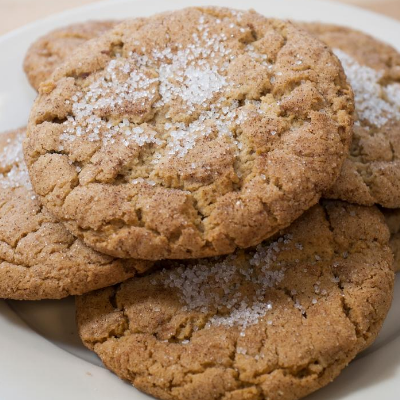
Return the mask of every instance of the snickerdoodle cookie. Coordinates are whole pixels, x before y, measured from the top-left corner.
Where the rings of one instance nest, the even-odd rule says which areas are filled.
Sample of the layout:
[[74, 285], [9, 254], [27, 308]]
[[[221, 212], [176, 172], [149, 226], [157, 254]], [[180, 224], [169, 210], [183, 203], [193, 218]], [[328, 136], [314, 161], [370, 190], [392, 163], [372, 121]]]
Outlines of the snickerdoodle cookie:
[[376, 209], [336, 202], [325, 202], [309, 210], [275, 240], [263, 243], [252, 250], [239, 250], [232, 255], [215, 259], [179, 262], [163, 261], [164, 270], [77, 298], [78, 329], [85, 345], [96, 352], [107, 367], [139, 389], [161, 399], [197, 400], [220, 399], [246, 399], [295, 400], [327, 384], [361, 351], [371, 344], [377, 335], [391, 303], [394, 279], [388, 229], [380, 212]]
[[266, 18], [254, 12], [243, 12], [220, 8], [190, 8], [123, 23], [102, 36], [83, 45], [41, 88], [39, 96], [32, 110], [25, 149], [25, 154], [34, 189], [48, 209], [61, 220], [71, 232], [99, 251], [115, 256], [148, 259], [205, 257], [229, 253], [238, 247], [244, 248], [258, 244], [289, 224], [319, 200], [320, 194], [335, 182], [348, 150], [352, 127], [352, 94], [338, 59], [319, 41], [290, 23]]
[[32, 87], [37, 90], [42, 82], [49, 78], [55, 69], [72, 55], [78, 46], [91, 39], [99, 36], [116, 25], [116, 21], [87, 21], [87, 22], [70, 25], [50, 32], [33, 43], [28, 50], [24, 60], [24, 70]]
[[28, 174], [23, 160], [22, 143], [25, 136], [25, 128], [0, 135], [0, 298], [35, 300], [47, 298], [57, 299], [73, 294], [79, 294], [117, 283], [133, 276], [137, 270], [142, 271], [151, 266], [148, 262], [129, 260], [120, 260], [97, 253], [75, 238], [42, 207], [31, 188]]
[[350, 83], [354, 91], [357, 119], [355, 123], [353, 140], [350, 150], [350, 155], [343, 165], [340, 177], [336, 182], [324, 195], [325, 197], [346, 200], [354, 203], [366, 205], [379, 204], [385, 207], [394, 208], [400, 207], [400, 53], [392, 47], [366, 34], [347, 28], [318, 23], [306, 24], [301, 25], [332, 48], [341, 61]]

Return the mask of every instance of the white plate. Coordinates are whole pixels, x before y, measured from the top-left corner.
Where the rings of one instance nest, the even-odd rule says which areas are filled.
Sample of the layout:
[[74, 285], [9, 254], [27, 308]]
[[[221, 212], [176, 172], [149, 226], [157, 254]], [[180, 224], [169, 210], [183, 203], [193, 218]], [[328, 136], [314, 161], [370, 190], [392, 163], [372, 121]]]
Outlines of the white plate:
[[[73, 300], [66, 299], [61, 301], [21, 302], [0, 302], [0, 400], [85, 400], [95, 398], [99, 400], [150, 399], [104, 369], [96, 356], [83, 348], [76, 333]], [[175, 0], [113, 0], [70, 11], [29, 25], [0, 38], [0, 132], [25, 125], [35, 93], [29, 86], [22, 70], [23, 57], [30, 43], [37, 38], [50, 30], [70, 23], [89, 19], [122, 18], [150, 15], [156, 12], [192, 5], [212, 4], [240, 8], [253, 8], [265, 15], [302, 20], [317, 20], [351, 26], [368, 32], [400, 48], [400, 23], [375, 14], [348, 6], [316, 0], [215, 0], [208, 1]], [[383, 400], [399, 400], [400, 380], [400, 279], [397, 279], [396, 295], [391, 312], [376, 343], [349, 366], [335, 382], [311, 396], [308, 400], [376, 400], [379, 396]]]

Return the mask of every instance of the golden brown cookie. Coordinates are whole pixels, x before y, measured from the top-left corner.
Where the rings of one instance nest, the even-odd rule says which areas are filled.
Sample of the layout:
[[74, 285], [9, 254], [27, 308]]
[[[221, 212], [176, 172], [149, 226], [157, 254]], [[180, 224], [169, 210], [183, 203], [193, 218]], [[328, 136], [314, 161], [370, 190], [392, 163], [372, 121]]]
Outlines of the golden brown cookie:
[[317, 201], [321, 195], [335, 180], [347, 151], [351, 133], [352, 95], [339, 62], [325, 46], [289, 23], [265, 18], [254, 12], [242, 12], [219, 8], [190, 8], [124, 23], [97, 39], [78, 49], [41, 89], [31, 115], [25, 153], [34, 188], [47, 208], [65, 223], [68, 229], [95, 249], [114, 256], [147, 259], [203, 257], [231, 253], [235, 248], [255, 245], [289, 224]]
[[86, 21], [88, 22], [74, 24], [58, 29], [52, 31], [35, 41], [29, 48], [24, 60], [24, 70], [30, 83], [34, 89], [38, 90], [40, 84], [49, 78], [55, 69], [73, 54], [77, 47], [91, 39], [99, 36], [116, 25], [117, 21]]
[[254, 250], [239, 251], [223, 258], [180, 262], [160, 262], [164, 270], [77, 298], [77, 316], [79, 333], [85, 345], [96, 352], [107, 367], [139, 389], [161, 399], [200, 400], [216, 399], [293, 400], [304, 396], [329, 383], [361, 351], [374, 341], [391, 304], [394, 280], [388, 230], [381, 213], [376, 209], [336, 202], [325, 202], [308, 211], [276, 240], [262, 243]]
[[380, 204], [385, 207], [394, 208], [400, 207], [400, 54], [392, 47], [366, 34], [347, 28], [317, 23], [306, 23], [302, 26], [332, 48], [341, 61], [354, 92], [357, 118], [354, 129], [354, 134], [349, 156], [343, 165], [340, 177], [332, 187], [325, 193], [324, 197], [344, 200], [354, 203], [366, 205]]
[[389, 228], [391, 234], [390, 241], [390, 246], [394, 255], [394, 268], [396, 272], [400, 272], [400, 209], [381, 209], [385, 217], [386, 222]]
[[6, 298], [22, 300], [55, 299], [71, 295], [83, 293], [120, 282], [133, 276], [136, 271], [142, 271], [151, 265], [147, 262], [132, 260], [120, 260], [97, 253], [72, 236], [63, 226], [42, 207], [31, 188], [28, 173], [23, 160], [22, 143], [25, 136], [25, 128], [0, 135], [0, 298]]

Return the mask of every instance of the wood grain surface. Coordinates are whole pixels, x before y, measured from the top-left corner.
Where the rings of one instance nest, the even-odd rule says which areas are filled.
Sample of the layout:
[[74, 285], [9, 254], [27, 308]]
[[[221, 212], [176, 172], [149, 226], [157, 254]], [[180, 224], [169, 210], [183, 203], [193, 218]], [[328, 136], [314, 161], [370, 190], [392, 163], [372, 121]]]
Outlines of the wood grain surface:
[[[0, 0], [0, 35], [22, 26], [28, 23], [48, 16], [52, 14], [61, 12], [65, 10], [95, 2], [98, 0]], [[381, 13], [400, 20], [400, 0], [334, 0], [346, 3], [351, 4], [371, 10], [376, 12]]]

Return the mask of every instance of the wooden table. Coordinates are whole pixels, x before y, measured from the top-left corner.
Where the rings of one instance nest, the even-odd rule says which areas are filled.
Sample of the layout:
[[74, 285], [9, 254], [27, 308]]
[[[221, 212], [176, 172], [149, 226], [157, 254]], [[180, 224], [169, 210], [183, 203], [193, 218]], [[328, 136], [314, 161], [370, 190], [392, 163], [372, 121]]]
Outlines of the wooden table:
[[[0, 0], [0, 35], [30, 22], [68, 9], [95, 2], [97, 0]], [[400, 0], [336, 0], [341, 2], [355, 5], [396, 18], [400, 20]]]

